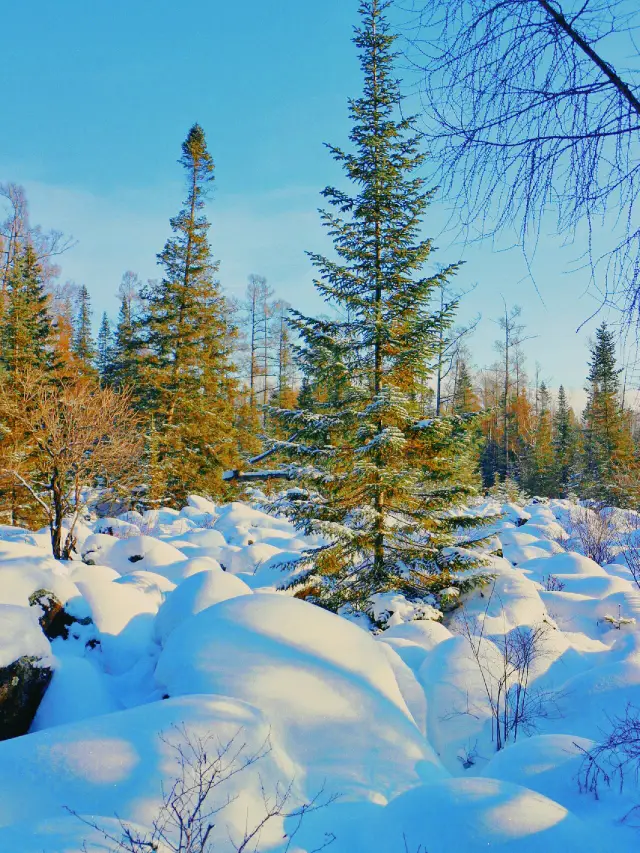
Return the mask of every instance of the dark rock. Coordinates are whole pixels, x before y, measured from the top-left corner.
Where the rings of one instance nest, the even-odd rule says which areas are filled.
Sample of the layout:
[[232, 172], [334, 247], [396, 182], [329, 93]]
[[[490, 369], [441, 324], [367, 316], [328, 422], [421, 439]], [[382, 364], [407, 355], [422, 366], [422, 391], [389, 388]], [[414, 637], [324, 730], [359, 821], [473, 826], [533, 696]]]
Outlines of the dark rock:
[[82, 619], [78, 619], [67, 612], [62, 604], [52, 592], [43, 588], [33, 593], [29, 598], [29, 605], [34, 606], [40, 606], [42, 613], [39, 623], [46, 637], [50, 640], [60, 637], [68, 639], [70, 626], [76, 623], [85, 625], [90, 624], [92, 620], [88, 617]]
[[516, 522], [518, 528], [526, 524], [527, 520], [526, 518], [520, 517], [519, 517]]
[[130, 563], [134, 563], [138, 562], [144, 559], [142, 555], [134, 555], [130, 557], [128, 558]]
[[52, 670], [48, 667], [41, 667], [37, 665], [40, 659], [35, 657], [23, 656], [9, 666], [0, 668], [0, 741], [21, 736], [27, 733], [32, 723], [41, 701], [52, 678]]

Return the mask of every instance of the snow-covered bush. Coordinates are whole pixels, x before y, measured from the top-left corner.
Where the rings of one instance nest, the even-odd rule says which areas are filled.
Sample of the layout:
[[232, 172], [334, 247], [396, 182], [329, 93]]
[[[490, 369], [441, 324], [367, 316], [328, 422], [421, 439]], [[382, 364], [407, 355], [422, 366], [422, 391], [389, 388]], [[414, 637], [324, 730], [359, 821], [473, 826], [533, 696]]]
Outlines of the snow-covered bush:
[[600, 565], [605, 565], [611, 562], [615, 556], [614, 547], [618, 540], [619, 534], [610, 508], [602, 506], [594, 507], [578, 507], [570, 513], [567, 523], [568, 530], [570, 537], [580, 548], [585, 555]]
[[[625, 784], [633, 783], [637, 785], [640, 772], [640, 709], [628, 704], [623, 714], [614, 717], [610, 720], [611, 728], [602, 741], [590, 749], [583, 749], [583, 759], [579, 776], [580, 791], [591, 793], [598, 799], [602, 788], [616, 785], [621, 792]], [[632, 810], [640, 810], [640, 801]]]
[[430, 620], [441, 621], [444, 613], [439, 609], [435, 596], [429, 596], [423, 599], [409, 600], [401, 592], [391, 592], [374, 594], [370, 597], [366, 611], [376, 628], [384, 629], [416, 620]]
[[508, 632], [490, 639], [485, 635], [484, 624], [486, 619], [470, 619], [464, 611], [459, 625], [470, 646], [471, 654], [480, 674], [492, 721], [492, 738], [498, 752], [511, 742], [516, 743], [519, 732], [528, 735], [534, 732], [538, 721], [549, 716], [554, 704], [553, 695], [532, 685], [536, 665], [545, 654], [545, 642], [549, 627], [544, 623], [531, 626], [519, 626]]

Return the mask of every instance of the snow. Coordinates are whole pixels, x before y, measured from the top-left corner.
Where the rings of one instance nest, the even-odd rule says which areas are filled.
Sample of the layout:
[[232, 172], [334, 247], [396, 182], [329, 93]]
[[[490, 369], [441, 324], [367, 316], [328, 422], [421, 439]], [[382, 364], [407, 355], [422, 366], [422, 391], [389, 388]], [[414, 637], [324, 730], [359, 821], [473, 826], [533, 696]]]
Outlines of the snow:
[[51, 661], [50, 645], [40, 628], [37, 609], [22, 607], [10, 604], [0, 604], [0, 667], [8, 666], [23, 656], [33, 657], [40, 660], [41, 665], [50, 665]]
[[156, 678], [170, 696], [209, 693], [228, 695], [260, 708], [271, 721], [275, 737], [302, 768], [312, 788], [320, 789], [324, 784], [346, 795], [375, 800], [389, 797], [419, 780], [419, 773], [441, 779], [445, 774], [437, 758], [423, 737], [405, 702], [387, 657], [372, 637], [346, 620], [301, 601], [267, 592], [225, 600], [184, 622], [169, 637], [157, 665]]
[[[176, 736], [176, 726], [223, 744], [235, 735], [253, 751], [270, 746], [256, 765], [230, 779], [223, 795], [233, 800], [215, 824], [220, 850], [263, 810], [261, 782], [270, 790], [290, 783], [297, 802], [323, 791], [339, 800], [307, 816], [290, 853], [311, 853], [332, 833], [336, 853], [405, 850], [441, 853], [486, 851], [630, 853], [638, 848], [640, 831], [620, 821], [640, 799], [637, 783], [603, 789], [597, 800], [577, 786], [584, 752], [598, 742], [629, 703], [640, 709], [640, 594], [620, 549], [615, 562], [602, 567], [581, 553], [565, 531], [574, 506], [565, 500], [524, 506], [489, 499], [471, 508], [480, 520], [503, 513], [484, 525], [492, 540], [483, 547], [490, 583], [451, 599], [455, 609], [442, 613], [434, 597], [414, 602], [398, 591], [374, 595], [367, 614], [346, 609], [336, 616], [281, 590], [305, 551], [320, 540], [301, 535], [290, 522], [238, 501], [221, 506], [194, 494], [181, 511], [170, 508], [82, 522], [79, 553], [69, 562], [53, 560], [48, 534], [0, 525], [0, 667], [26, 654], [53, 668], [53, 677], [27, 736], [0, 743], [0, 850], [22, 853], [80, 853], [85, 839], [89, 853], [108, 853], [95, 832], [65, 811], [65, 806], [113, 828], [113, 814], [147, 827], [160, 805], [162, 784], [171, 783], [177, 768], [168, 740]], [[500, 672], [504, 643], [540, 628], [543, 632], [538, 655], [530, 667], [530, 689], [547, 698], [544, 712], [497, 753], [485, 680]], [[81, 623], [72, 624], [68, 639], [46, 640], [38, 622], [41, 611], [28, 600], [39, 589], [51, 590]], [[283, 853], [289, 824], [279, 817], [260, 840], [263, 849]], [[614, 523], [629, 534], [629, 513], [613, 511]], [[481, 642], [480, 669], [471, 644]]]
[[[0, 850], [41, 850], [42, 831], [31, 829], [35, 820], [59, 819], [68, 805], [81, 814], [108, 819], [115, 815], [147, 826], [161, 802], [161, 778], [176, 774], [175, 754], [158, 735], [162, 734], [165, 740], [178, 740], [176, 726], [187, 726], [192, 735], [203, 737], [215, 731], [214, 749], [239, 736], [247, 754], [258, 753], [269, 736], [269, 725], [256, 710], [226, 697], [200, 696], [159, 702], [33, 733], [27, 737], [0, 743], [0, 827], [8, 827], [4, 834], [0, 828]], [[295, 768], [277, 743], [273, 742], [271, 750], [255, 767], [237, 775], [226, 784], [224, 796], [238, 796], [217, 823], [215, 841], [226, 840], [228, 828], [240, 832], [246, 819], [253, 822], [262, 812], [261, 783], [271, 792], [278, 781], [294, 779]], [[73, 821], [59, 828], [63, 837], [78, 837], [78, 825]], [[283, 833], [281, 824], [272, 826], [263, 842], [272, 842]], [[11, 824], [18, 824], [27, 837], [15, 837]], [[47, 853], [62, 853], [70, 848], [46, 846]]]
[[163, 603], [157, 614], [154, 631], [156, 639], [164, 646], [172, 631], [188, 618], [221, 601], [239, 596], [251, 594], [251, 589], [239, 578], [218, 570], [200, 572], [185, 579]]

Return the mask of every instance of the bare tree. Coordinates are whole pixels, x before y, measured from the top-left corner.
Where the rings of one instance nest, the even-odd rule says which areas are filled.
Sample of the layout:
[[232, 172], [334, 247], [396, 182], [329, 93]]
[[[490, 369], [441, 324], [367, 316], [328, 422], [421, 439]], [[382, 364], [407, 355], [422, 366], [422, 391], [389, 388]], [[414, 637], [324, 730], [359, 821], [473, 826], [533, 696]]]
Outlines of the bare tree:
[[[600, 790], [603, 786], [609, 787], [615, 783], [622, 792], [626, 778], [630, 777], [637, 782], [640, 775], [640, 712], [631, 705], [627, 705], [623, 715], [610, 718], [611, 727], [602, 742], [587, 751], [576, 744], [577, 748], [583, 753], [583, 759], [578, 778], [580, 791], [591, 793], [598, 799]], [[640, 810], [640, 802], [626, 816]]]
[[0, 205], [6, 208], [7, 214], [5, 220], [0, 222], [0, 290], [4, 295], [8, 283], [10, 271], [17, 255], [26, 244], [31, 245], [35, 252], [36, 258], [42, 272], [43, 281], [49, 286], [60, 271], [53, 259], [68, 250], [75, 242], [57, 230], [43, 231], [42, 227], [30, 225], [28, 204], [24, 188], [16, 183], [0, 183]]
[[569, 536], [580, 548], [584, 554], [600, 565], [605, 565], [611, 562], [615, 556], [614, 547], [619, 541], [619, 532], [615, 523], [612, 510], [604, 506], [596, 506], [590, 507], [577, 507], [571, 511], [566, 525]]
[[481, 678], [492, 720], [492, 738], [498, 751], [511, 742], [515, 742], [520, 732], [528, 734], [536, 730], [537, 721], [542, 718], [548, 718], [556, 706], [557, 697], [554, 693], [531, 686], [535, 665], [546, 654], [545, 641], [549, 628], [545, 622], [531, 627], [517, 627], [498, 637], [487, 638], [485, 634], [486, 619], [495, 591], [495, 582], [485, 607], [484, 618], [473, 620], [463, 608], [458, 624], [467, 640]]
[[523, 343], [533, 337], [524, 335], [525, 324], [520, 323], [521, 307], [515, 304], [511, 309], [507, 308], [506, 302], [503, 298], [504, 312], [497, 322], [499, 327], [503, 334], [503, 339], [496, 342], [496, 348], [503, 360], [503, 390], [501, 403], [503, 424], [503, 435], [504, 473], [506, 478], [511, 476], [511, 467], [510, 402], [512, 387], [512, 370], [515, 365], [516, 372], [516, 399], [519, 394], [521, 363], [520, 348]]
[[[640, 181], [640, 66], [635, 38], [640, 22], [640, 7], [635, 0], [398, 0], [407, 13], [408, 59], [418, 72], [425, 116], [444, 192], [454, 199], [464, 225], [484, 234], [519, 226], [522, 247], [535, 246], [546, 211], [555, 212], [558, 231], [571, 239], [582, 224], [589, 230], [588, 250], [593, 270], [602, 265], [605, 281], [605, 299], [612, 288], [620, 289], [637, 323], [640, 316], [640, 231], [638, 212]], [[607, 221], [596, 241], [592, 242], [596, 224]]]
[[444, 394], [444, 384], [451, 372], [457, 364], [457, 359], [466, 338], [474, 332], [480, 320], [479, 315], [466, 326], [450, 328], [448, 321], [453, 311], [457, 309], [460, 299], [468, 293], [449, 293], [443, 283], [439, 291], [439, 317], [437, 326], [438, 334], [438, 343], [435, 366], [435, 414], [439, 417], [442, 413], [443, 404], [447, 401]]
[[[112, 846], [112, 853], [150, 853], [155, 850], [164, 853], [210, 853], [219, 848], [211, 836], [223, 812], [235, 800], [224, 790], [232, 778], [247, 771], [267, 756], [271, 749], [268, 739], [257, 751], [250, 751], [240, 737], [240, 732], [223, 744], [212, 735], [200, 736], [190, 732], [183, 725], [175, 728], [174, 738], [160, 737], [173, 753], [178, 765], [178, 774], [168, 788], [162, 788], [162, 802], [149, 830], [141, 831], [124, 821], [119, 821], [121, 831], [117, 834], [70, 810], [73, 815], [99, 833]], [[293, 782], [285, 786], [276, 784], [270, 793], [261, 781], [263, 813], [252, 825], [248, 822], [240, 838], [229, 834], [227, 850], [237, 853], [259, 853], [261, 837], [268, 825], [277, 820], [289, 819], [291, 828], [284, 837], [284, 853], [289, 850], [306, 815], [330, 804], [336, 797], [325, 797], [322, 790], [313, 799], [294, 804]], [[329, 832], [315, 853], [329, 846], [335, 837]]]
[[[66, 383], [48, 380], [41, 372], [27, 371], [0, 382], [0, 422], [11, 425], [0, 441], [0, 471], [27, 491], [43, 511], [51, 532], [53, 553], [56, 558], [68, 558], [75, 545], [75, 529], [83, 506], [82, 495], [86, 487], [99, 486], [107, 493], [126, 487], [127, 477], [137, 470], [142, 452], [139, 417], [131, 410], [129, 392], [120, 393], [86, 379]], [[63, 523], [68, 515], [72, 517], [63, 543]]]

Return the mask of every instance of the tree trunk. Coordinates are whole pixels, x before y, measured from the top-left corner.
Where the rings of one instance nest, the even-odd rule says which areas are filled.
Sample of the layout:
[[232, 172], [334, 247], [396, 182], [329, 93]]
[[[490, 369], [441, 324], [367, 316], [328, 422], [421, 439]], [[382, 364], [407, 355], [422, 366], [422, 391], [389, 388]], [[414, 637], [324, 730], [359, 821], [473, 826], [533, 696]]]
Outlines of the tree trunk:
[[51, 488], [54, 512], [50, 525], [53, 555], [55, 559], [62, 559], [62, 532], [64, 516], [64, 506], [62, 485], [60, 481], [58, 472], [56, 470], [52, 477]]

